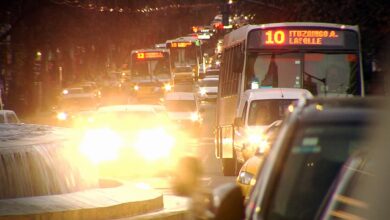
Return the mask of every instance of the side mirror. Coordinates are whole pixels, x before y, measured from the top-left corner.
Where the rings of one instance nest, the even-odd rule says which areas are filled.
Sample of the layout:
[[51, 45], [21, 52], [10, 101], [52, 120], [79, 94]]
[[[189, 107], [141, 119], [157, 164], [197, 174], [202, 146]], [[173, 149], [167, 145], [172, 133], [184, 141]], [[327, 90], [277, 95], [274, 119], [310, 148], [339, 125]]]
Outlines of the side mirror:
[[244, 122], [241, 117], [238, 117], [234, 119], [234, 126], [237, 127], [242, 127], [244, 124]]

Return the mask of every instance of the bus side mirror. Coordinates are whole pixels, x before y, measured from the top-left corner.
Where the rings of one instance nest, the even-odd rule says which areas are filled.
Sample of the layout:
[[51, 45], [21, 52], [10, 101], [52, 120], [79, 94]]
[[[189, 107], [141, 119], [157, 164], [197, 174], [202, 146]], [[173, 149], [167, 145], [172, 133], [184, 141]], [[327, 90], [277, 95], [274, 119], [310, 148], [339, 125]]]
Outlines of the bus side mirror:
[[234, 126], [237, 127], [241, 127], [245, 124], [244, 123], [241, 117], [236, 117], [238, 118], [235, 118], [234, 122]]

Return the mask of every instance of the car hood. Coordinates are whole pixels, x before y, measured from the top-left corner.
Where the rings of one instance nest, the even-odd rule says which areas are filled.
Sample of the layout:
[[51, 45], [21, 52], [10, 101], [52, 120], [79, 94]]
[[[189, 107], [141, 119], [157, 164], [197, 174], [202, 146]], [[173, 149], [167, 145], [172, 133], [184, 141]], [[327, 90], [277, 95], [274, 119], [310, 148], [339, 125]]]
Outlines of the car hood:
[[200, 87], [203, 89], [207, 92], [209, 93], [212, 92], [216, 92], [214, 93], [218, 92], [218, 87]]
[[168, 112], [168, 115], [171, 119], [176, 120], [190, 120], [191, 118], [191, 114], [194, 112]]

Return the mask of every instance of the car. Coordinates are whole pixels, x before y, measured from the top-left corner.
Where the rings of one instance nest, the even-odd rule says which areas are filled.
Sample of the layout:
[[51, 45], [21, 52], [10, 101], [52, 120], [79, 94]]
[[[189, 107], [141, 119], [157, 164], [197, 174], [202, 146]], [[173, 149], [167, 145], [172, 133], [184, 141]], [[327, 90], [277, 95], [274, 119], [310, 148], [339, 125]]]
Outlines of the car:
[[342, 216], [347, 216], [352, 217], [355, 219], [369, 219], [368, 212], [370, 207], [369, 202], [365, 194], [360, 191], [356, 191], [356, 186], [359, 184], [366, 183], [373, 184], [376, 178], [376, 173], [373, 167], [373, 159], [371, 155], [369, 155], [369, 150], [365, 149], [352, 155], [343, 166], [341, 171], [333, 183], [332, 186], [324, 200], [322, 205], [323, 209], [320, 209], [317, 213], [318, 219], [331, 219], [338, 218]]
[[206, 69], [205, 78], [219, 78], [220, 70], [218, 69], [212, 68], [208, 68], [210, 69]]
[[229, 146], [233, 152], [233, 158], [223, 158], [222, 161], [223, 166], [222, 167], [225, 176], [237, 175], [241, 167], [249, 158], [253, 156], [261, 139], [260, 139], [262, 131], [273, 122], [283, 118], [287, 108], [293, 102], [302, 97], [310, 98], [312, 95], [308, 90], [295, 88], [262, 88], [258, 89], [253, 89], [245, 91], [243, 95], [240, 97], [237, 115], [234, 121], [233, 144]]
[[21, 123], [18, 117], [14, 111], [12, 110], [0, 110], [0, 124], [17, 124]]
[[260, 134], [262, 140], [255, 153], [255, 155], [248, 159], [241, 168], [236, 179], [236, 183], [240, 186], [245, 197], [247, 199], [249, 198], [249, 194], [251, 190], [256, 182], [258, 172], [261, 168], [261, 166], [265, 159], [272, 145], [276, 138], [280, 128], [282, 124], [282, 120], [277, 120], [271, 124]]
[[164, 102], [164, 106], [166, 107], [168, 114], [172, 120], [176, 121], [180, 126], [182, 128], [190, 133], [196, 137], [200, 135], [201, 124], [203, 119], [201, 115], [202, 111], [196, 97], [194, 93], [190, 92], [173, 92], [165, 94]]
[[72, 119], [73, 115], [79, 112], [87, 111], [96, 110], [100, 103], [99, 97], [94, 94], [89, 92], [85, 92], [83, 88], [79, 87], [69, 87], [71, 88], [66, 88], [62, 91], [62, 95], [60, 96], [58, 101], [57, 106], [54, 107], [54, 111], [56, 119], [56, 124], [59, 126], [64, 126], [68, 127], [73, 125]]
[[198, 86], [198, 94], [199, 100], [204, 101], [214, 100], [215, 101], [217, 97], [219, 80], [218, 78], [205, 78], [203, 79], [198, 81], [197, 88]]
[[[169, 118], [162, 115], [160, 106], [133, 104], [135, 105], [115, 105], [99, 107], [93, 116], [93, 121], [84, 132], [80, 146], [81, 151], [85, 154], [88, 159], [101, 166], [103, 175], [112, 175], [116, 176], [131, 175], [137, 173], [153, 173], [164, 169], [168, 169], [172, 159], [175, 148], [175, 137], [176, 131]], [[132, 169], [132, 167], [137, 167], [137, 169]], [[157, 163], [159, 168], [156, 168]]]
[[173, 71], [174, 73], [174, 83], [191, 82], [191, 83], [194, 81], [195, 73], [192, 67], [190, 66], [176, 66]]
[[354, 97], [346, 97], [342, 98], [324, 98], [300, 99], [294, 107], [289, 108], [289, 113], [283, 123], [272, 147], [258, 174], [255, 185], [245, 206], [241, 189], [235, 184], [226, 185], [216, 189], [209, 197], [208, 211], [212, 213], [216, 219], [225, 219], [228, 215], [230, 220], [241, 219], [316, 219], [318, 211], [322, 209], [323, 204], [336, 179], [351, 156], [362, 150], [366, 139], [377, 119], [382, 113], [382, 107], [383, 99]]

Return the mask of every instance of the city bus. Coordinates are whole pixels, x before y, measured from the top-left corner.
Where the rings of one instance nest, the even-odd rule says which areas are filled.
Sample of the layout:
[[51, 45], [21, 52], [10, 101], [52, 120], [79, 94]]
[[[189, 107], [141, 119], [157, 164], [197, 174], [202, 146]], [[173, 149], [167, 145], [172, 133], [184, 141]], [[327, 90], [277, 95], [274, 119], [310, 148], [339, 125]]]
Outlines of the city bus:
[[136, 98], [141, 99], [159, 99], [163, 97], [166, 92], [171, 90], [173, 85], [173, 78], [170, 61], [170, 53], [168, 49], [140, 49], [131, 51], [130, 68], [130, 84], [132, 89], [132, 93]]
[[183, 67], [191, 67], [193, 71], [195, 76], [199, 76], [199, 70], [203, 64], [203, 57], [201, 47], [201, 41], [197, 37], [191, 36], [185, 36], [174, 39], [166, 41], [166, 47], [170, 50], [171, 56], [171, 65], [174, 70], [179, 69]]
[[[239, 114], [247, 114], [250, 103], [241, 103], [241, 98], [245, 90], [267, 88], [301, 88], [309, 90], [315, 96], [364, 96], [362, 59], [359, 30], [357, 26], [352, 26], [340, 24], [297, 22], [291, 23], [277, 23], [257, 25], [246, 25], [225, 35], [223, 43], [219, 90], [217, 99], [215, 140], [216, 144], [216, 157], [222, 160], [224, 173], [229, 173], [235, 163], [235, 156], [233, 152], [234, 142], [234, 121], [243, 116]], [[243, 112], [238, 111], [241, 106], [242, 110], [244, 105], [248, 105]]]

